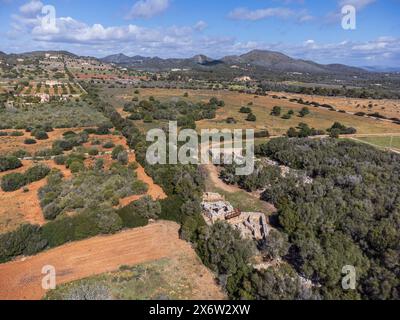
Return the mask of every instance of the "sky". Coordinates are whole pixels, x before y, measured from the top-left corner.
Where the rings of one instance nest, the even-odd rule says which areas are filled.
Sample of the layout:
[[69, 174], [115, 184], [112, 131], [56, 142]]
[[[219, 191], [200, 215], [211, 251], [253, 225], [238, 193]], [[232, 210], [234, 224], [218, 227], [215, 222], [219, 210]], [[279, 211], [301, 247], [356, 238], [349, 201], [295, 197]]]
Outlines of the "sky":
[[[0, 0], [0, 50], [9, 53], [19, 53], [37, 50], [67, 50], [76, 54], [103, 57], [110, 54], [123, 53], [130, 56], [136, 55], [183, 58], [201, 54], [214, 58], [245, 53], [254, 49], [261, 49], [278, 51], [296, 58], [311, 60], [320, 63], [341, 63], [358, 66], [400, 67], [400, 0], [216, 0], [84, 0]], [[351, 5], [355, 10], [355, 29], [343, 29], [342, 20], [348, 17], [342, 13], [343, 7]]]

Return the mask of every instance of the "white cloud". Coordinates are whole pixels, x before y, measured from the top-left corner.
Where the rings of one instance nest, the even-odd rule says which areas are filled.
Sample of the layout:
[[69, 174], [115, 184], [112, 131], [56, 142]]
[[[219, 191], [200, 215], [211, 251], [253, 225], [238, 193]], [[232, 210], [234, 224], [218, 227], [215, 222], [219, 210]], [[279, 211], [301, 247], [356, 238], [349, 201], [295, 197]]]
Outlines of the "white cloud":
[[339, 0], [339, 6], [342, 7], [347, 5], [351, 5], [354, 6], [357, 10], [361, 10], [368, 6], [369, 5], [375, 2], [377, 0]]
[[292, 10], [287, 8], [280, 7], [275, 8], [266, 8], [262, 9], [250, 10], [246, 8], [237, 8], [229, 13], [229, 18], [237, 20], [249, 20], [254, 21], [263, 19], [271, 17], [275, 17], [286, 18], [294, 15], [296, 13]]
[[199, 21], [195, 24], [194, 28], [199, 31], [202, 31], [208, 27], [208, 24], [205, 22], [201, 20]]
[[32, 16], [40, 12], [43, 6], [43, 4], [41, 1], [35, 0], [31, 0], [31, 1], [21, 6], [19, 9], [22, 15], [27, 16]]
[[274, 8], [267, 8], [252, 10], [247, 9], [249, 8], [237, 8], [232, 11], [228, 14], [228, 17], [235, 20], [242, 20], [255, 21], [275, 17], [283, 19], [291, 18], [295, 18], [298, 22], [302, 23], [310, 21], [315, 18], [309, 14], [305, 9], [299, 11], [284, 7], [276, 7]]
[[138, 1], [134, 4], [126, 18], [129, 19], [141, 18], [145, 18], [147, 19], [160, 14], [164, 12], [169, 6], [169, 0], [142, 0]]

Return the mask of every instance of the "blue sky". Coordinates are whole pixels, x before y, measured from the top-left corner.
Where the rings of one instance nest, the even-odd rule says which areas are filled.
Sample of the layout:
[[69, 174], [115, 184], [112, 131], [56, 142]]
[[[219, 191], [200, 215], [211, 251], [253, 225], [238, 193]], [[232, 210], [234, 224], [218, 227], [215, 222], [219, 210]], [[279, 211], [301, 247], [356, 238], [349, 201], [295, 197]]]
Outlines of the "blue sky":
[[[201, 53], [216, 58], [233, 54], [241, 54], [254, 49], [264, 49], [280, 51], [294, 57], [313, 60], [322, 63], [343, 63], [361, 66], [389, 66], [398, 67], [400, 63], [400, 0], [249, 0], [245, 1], [233, 0], [115, 0], [111, 1], [79, 0], [0, 0], [0, 50], [7, 52], [23, 52], [35, 50], [67, 50], [79, 54], [100, 57], [110, 54], [122, 52], [128, 55], [138, 55], [168, 57], [186, 57]], [[355, 30], [344, 30], [341, 23], [342, 19], [341, 8], [346, 5], [352, 5], [356, 10], [357, 25]], [[41, 11], [49, 5], [55, 8], [55, 23], [44, 23], [49, 16]]]

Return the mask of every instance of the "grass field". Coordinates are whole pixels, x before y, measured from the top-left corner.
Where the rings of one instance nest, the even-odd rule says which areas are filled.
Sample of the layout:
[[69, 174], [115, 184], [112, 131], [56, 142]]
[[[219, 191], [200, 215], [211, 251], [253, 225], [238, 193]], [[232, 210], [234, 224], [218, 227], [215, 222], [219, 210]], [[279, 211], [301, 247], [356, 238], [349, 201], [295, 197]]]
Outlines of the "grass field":
[[374, 137], [359, 137], [355, 139], [378, 147], [383, 148], [389, 148], [393, 149], [398, 150], [400, 151], [400, 136], [396, 136], [392, 137], [388, 136], [378, 136]]
[[[359, 134], [400, 133], [400, 126], [392, 123], [331, 111], [319, 108], [309, 107], [311, 114], [303, 118], [298, 116], [299, 111], [305, 106], [285, 99], [276, 100], [270, 96], [260, 97], [228, 91], [191, 90], [169, 89], [139, 89], [140, 94], [138, 95], [140, 99], [146, 99], [152, 96], [161, 101], [167, 101], [173, 99], [181, 99], [187, 101], [207, 101], [214, 96], [225, 101], [226, 105], [218, 110], [216, 118], [211, 120], [205, 120], [197, 122], [197, 127], [199, 130], [212, 128], [221, 129], [251, 128], [257, 130], [267, 129], [273, 135], [282, 135], [291, 127], [295, 127], [301, 122], [307, 123], [311, 127], [318, 129], [325, 130], [331, 127], [333, 123], [337, 121], [349, 127], [355, 127]], [[134, 89], [109, 89], [108, 94], [116, 107], [121, 107], [125, 103], [132, 100], [134, 93]], [[257, 122], [249, 122], [245, 120], [248, 115], [239, 113], [240, 108], [247, 105], [249, 103], [254, 103], [250, 107], [257, 118]], [[275, 105], [282, 107], [282, 115], [278, 117], [269, 115]], [[281, 116], [287, 113], [290, 110], [294, 110], [294, 115], [288, 120], [282, 119]], [[233, 117], [237, 122], [236, 124], [227, 124], [225, 120], [229, 117]], [[189, 92], [189, 97], [183, 97], [185, 92]]]

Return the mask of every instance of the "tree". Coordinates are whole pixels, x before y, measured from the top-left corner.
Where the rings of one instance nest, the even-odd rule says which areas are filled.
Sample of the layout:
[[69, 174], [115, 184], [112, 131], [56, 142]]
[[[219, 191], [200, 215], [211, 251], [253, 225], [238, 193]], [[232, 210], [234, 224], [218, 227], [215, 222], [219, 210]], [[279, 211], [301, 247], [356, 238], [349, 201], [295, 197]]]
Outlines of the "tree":
[[239, 112], [241, 113], [248, 114], [252, 113], [252, 109], [248, 107], [243, 107], [245, 106], [241, 107]]
[[272, 111], [271, 114], [271, 115], [276, 116], [280, 116], [282, 111], [282, 108], [278, 106], [274, 106]]
[[1, 187], [3, 191], [8, 192], [15, 191], [27, 184], [27, 181], [25, 175], [20, 173], [10, 173], [12, 174], [5, 175], [1, 180]]
[[251, 113], [247, 116], [246, 121], [255, 122], [257, 119], [255, 115]]
[[2, 172], [15, 169], [22, 167], [22, 163], [17, 157], [13, 156], [0, 156], [0, 172]]
[[122, 152], [126, 150], [125, 149], [122, 145], [118, 145], [115, 147], [114, 148], [112, 152], [112, 158], [113, 160], [117, 160], [118, 159], [118, 155]]
[[309, 114], [310, 114], [309, 108], [307, 107], [303, 107], [299, 114], [301, 116], [299, 117], [304, 117], [308, 115]]
[[269, 259], [276, 259], [285, 256], [288, 252], [290, 246], [287, 235], [274, 229], [272, 229], [269, 233], [267, 237], [263, 242], [261, 246], [261, 250], [264, 255]]
[[120, 152], [117, 157], [118, 162], [123, 165], [127, 165], [128, 163], [128, 152], [124, 150], [125, 151]]

